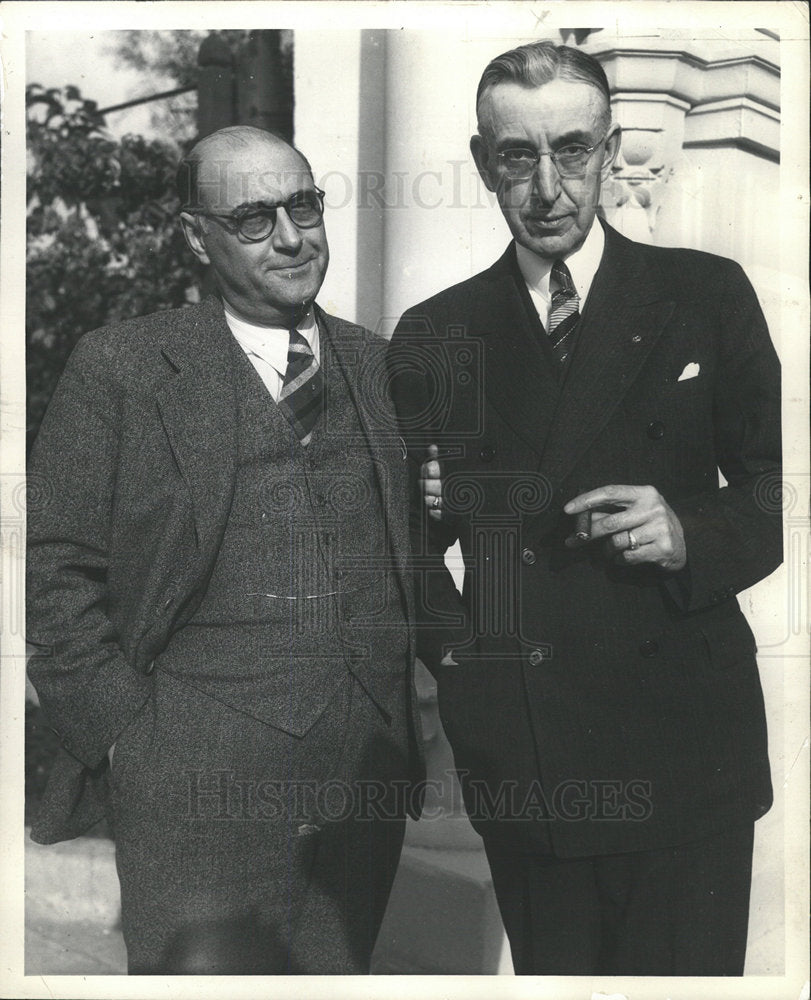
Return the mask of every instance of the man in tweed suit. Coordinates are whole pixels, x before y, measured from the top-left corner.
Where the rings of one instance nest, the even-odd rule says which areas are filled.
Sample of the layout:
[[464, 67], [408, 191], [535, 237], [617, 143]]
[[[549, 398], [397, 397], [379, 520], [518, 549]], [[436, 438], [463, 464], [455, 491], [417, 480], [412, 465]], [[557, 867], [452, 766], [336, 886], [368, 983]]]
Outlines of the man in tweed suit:
[[328, 265], [322, 196], [302, 155], [282, 140], [256, 128], [232, 127], [201, 140], [180, 166], [181, 220], [191, 250], [211, 269], [219, 294], [185, 309], [149, 316], [87, 334], [78, 344], [58, 385], [32, 454], [30, 469], [47, 498], [29, 511], [28, 637], [36, 648], [29, 673], [63, 745], [31, 836], [44, 844], [77, 835], [107, 812], [114, 830], [129, 967], [131, 973], [366, 973], [397, 865], [407, 812], [418, 815], [423, 762], [415, 726], [405, 467], [388, 396], [381, 389], [382, 341], [314, 305]]
[[[754, 822], [772, 802], [765, 722], [753, 637], [734, 596], [775, 569], [781, 559], [779, 366], [754, 292], [736, 263], [706, 254], [636, 244], [594, 219], [602, 181], [610, 176], [621, 134], [611, 119], [607, 81], [599, 64], [581, 50], [540, 42], [505, 53], [487, 66], [479, 86], [473, 156], [486, 187], [495, 193], [515, 241], [490, 269], [407, 310], [393, 339], [390, 357], [394, 399], [410, 449], [415, 511], [430, 511], [414, 538], [421, 554], [418, 654], [437, 676], [439, 706], [474, 826], [482, 834], [518, 974], [741, 975], [745, 950]], [[441, 557], [458, 538], [465, 563], [464, 593], [459, 595]], [[420, 471], [426, 444], [444, 452]]]

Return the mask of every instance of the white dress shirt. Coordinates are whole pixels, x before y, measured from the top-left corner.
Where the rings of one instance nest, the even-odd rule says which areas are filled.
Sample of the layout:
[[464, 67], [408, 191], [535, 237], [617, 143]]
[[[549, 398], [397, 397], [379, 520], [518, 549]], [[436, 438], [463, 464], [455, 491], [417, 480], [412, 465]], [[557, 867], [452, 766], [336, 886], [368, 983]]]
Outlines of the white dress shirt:
[[[231, 313], [224, 303], [226, 321], [235, 338], [264, 383], [274, 401], [278, 401], [283, 384], [286, 370], [289, 344], [289, 330], [281, 327], [267, 327], [251, 324]], [[319, 330], [311, 307], [296, 328], [307, 341], [318, 363], [320, 346]]]
[[[569, 270], [580, 301], [580, 312], [584, 309], [585, 302], [603, 253], [605, 241], [604, 231], [599, 222], [595, 219], [581, 247], [576, 251], [564, 259]], [[544, 328], [548, 329], [548, 317], [551, 303], [550, 274], [555, 259], [544, 259], [520, 244], [516, 244], [517, 262]]]

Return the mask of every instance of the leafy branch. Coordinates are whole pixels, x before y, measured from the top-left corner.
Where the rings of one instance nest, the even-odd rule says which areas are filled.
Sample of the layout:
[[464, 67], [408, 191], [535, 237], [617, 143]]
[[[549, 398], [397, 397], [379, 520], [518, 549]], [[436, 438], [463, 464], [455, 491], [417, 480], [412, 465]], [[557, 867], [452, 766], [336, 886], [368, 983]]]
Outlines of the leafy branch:
[[177, 151], [171, 144], [129, 134], [118, 140], [109, 134], [95, 102], [83, 98], [76, 86], [47, 89], [33, 83], [26, 91], [28, 150], [27, 189], [27, 269], [26, 324], [28, 397], [28, 435], [30, 444], [68, 356], [82, 333], [118, 319], [181, 306], [199, 297], [199, 275], [175, 221], [178, 204], [173, 184]]

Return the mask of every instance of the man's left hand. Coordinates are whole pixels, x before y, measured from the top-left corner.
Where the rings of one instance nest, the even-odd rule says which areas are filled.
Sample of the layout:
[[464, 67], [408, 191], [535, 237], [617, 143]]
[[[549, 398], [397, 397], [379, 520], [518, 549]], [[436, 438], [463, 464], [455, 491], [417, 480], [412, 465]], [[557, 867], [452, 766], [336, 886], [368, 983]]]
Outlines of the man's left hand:
[[423, 501], [429, 509], [428, 516], [433, 519], [442, 520], [442, 491], [441, 470], [438, 446], [432, 444], [428, 446], [426, 459], [421, 466], [419, 483]]
[[651, 486], [618, 485], [612, 484], [578, 495], [564, 506], [565, 514], [574, 515], [588, 510], [592, 512], [591, 539], [583, 542], [572, 535], [565, 540], [568, 547], [580, 547], [596, 539], [605, 539], [607, 553], [622, 564], [652, 563], [667, 571], [676, 572], [685, 566], [687, 557], [683, 529], [676, 514], [657, 490]]

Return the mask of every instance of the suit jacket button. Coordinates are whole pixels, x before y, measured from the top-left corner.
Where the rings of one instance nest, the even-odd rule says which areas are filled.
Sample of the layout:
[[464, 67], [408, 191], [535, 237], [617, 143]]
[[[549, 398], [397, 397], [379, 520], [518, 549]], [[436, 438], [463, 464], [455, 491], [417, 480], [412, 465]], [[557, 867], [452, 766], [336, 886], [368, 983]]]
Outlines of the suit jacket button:
[[531, 666], [538, 666], [544, 661], [545, 657], [543, 651], [539, 649], [534, 649], [529, 654], [528, 661]]
[[659, 440], [664, 436], [665, 428], [663, 422], [657, 420], [648, 424], [647, 429], [647, 436], [652, 440]]
[[521, 557], [523, 562], [527, 565], [531, 565], [535, 564], [536, 560], [535, 554], [532, 550], [528, 548], [524, 548]]
[[655, 656], [658, 653], [659, 649], [658, 643], [652, 640], [646, 640], [640, 644], [639, 651], [642, 656], [647, 658]]
[[490, 446], [485, 446], [480, 449], [479, 456], [480, 460], [484, 462], [492, 462], [495, 456], [495, 449]]

